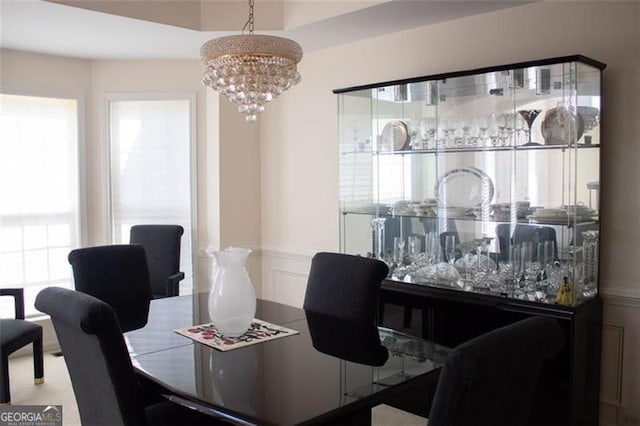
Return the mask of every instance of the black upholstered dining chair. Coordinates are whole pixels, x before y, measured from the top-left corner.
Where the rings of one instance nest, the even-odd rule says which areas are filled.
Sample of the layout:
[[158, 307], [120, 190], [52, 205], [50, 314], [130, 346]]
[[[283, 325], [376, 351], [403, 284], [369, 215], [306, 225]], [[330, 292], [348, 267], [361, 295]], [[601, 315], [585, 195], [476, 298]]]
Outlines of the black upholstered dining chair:
[[348, 254], [321, 252], [314, 255], [312, 261], [303, 304], [303, 309], [308, 312], [339, 318], [346, 320], [363, 322], [374, 324], [377, 318], [379, 293], [382, 280], [388, 275], [389, 268], [383, 261]]
[[531, 317], [494, 330], [463, 343], [452, 350], [449, 354], [438, 381], [428, 420], [428, 426], [517, 426], [525, 424], [531, 409], [535, 390], [544, 360], [562, 351], [565, 339], [564, 333], [557, 320], [546, 317]]
[[41, 326], [25, 320], [24, 301], [24, 290], [21, 288], [0, 288], [0, 296], [12, 296], [14, 299], [14, 319], [10, 318], [0, 319], [0, 352], [1, 356], [0, 375], [0, 404], [10, 404], [10, 384], [8, 364], [9, 355], [21, 348], [33, 344], [34, 378], [35, 384], [39, 384], [44, 383], [43, 350], [43, 343], [42, 338], [43, 334]]
[[144, 327], [147, 323], [151, 294], [149, 272], [144, 248], [139, 245], [127, 244], [89, 247], [72, 250], [67, 257], [72, 267], [76, 290], [93, 296], [105, 302], [114, 309], [123, 331], [129, 331]]
[[180, 260], [181, 238], [184, 232], [183, 226], [178, 225], [133, 225], [130, 230], [130, 243], [143, 245], [146, 253], [149, 269], [152, 293], [152, 298], [179, 296], [179, 283], [186, 276], [180, 270]]
[[62, 349], [76, 399], [82, 424], [87, 425], [181, 425], [224, 424], [215, 418], [167, 400], [147, 406], [143, 403], [143, 398], [116, 314], [108, 304], [88, 294], [63, 288], [49, 287], [42, 290], [36, 298], [36, 308], [50, 316]]

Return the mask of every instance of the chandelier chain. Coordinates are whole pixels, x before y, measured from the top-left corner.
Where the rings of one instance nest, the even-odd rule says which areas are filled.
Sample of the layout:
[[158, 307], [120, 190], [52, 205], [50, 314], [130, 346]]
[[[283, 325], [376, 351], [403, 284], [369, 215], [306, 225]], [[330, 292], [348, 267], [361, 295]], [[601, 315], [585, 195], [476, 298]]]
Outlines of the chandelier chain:
[[243, 36], [248, 26], [249, 34], [253, 34], [254, 30], [254, 1], [256, 0], [248, 0], [249, 8], [249, 17], [242, 29], [242, 32]]

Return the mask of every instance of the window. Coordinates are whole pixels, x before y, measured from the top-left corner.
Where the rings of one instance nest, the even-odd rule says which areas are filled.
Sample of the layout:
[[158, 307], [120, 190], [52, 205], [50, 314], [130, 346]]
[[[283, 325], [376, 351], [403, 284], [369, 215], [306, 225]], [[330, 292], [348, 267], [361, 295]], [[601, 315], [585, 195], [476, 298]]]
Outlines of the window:
[[[28, 317], [37, 313], [33, 305], [37, 293], [43, 288], [50, 285], [72, 287], [71, 269], [67, 261], [68, 252], [80, 244], [80, 220], [78, 166], [78, 100], [54, 98], [0, 94], [0, 287], [25, 287], [25, 312]], [[5, 317], [13, 316], [13, 301], [3, 297], [0, 313]]]
[[110, 194], [112, 237], [114, 243], [128, 243], [130, 227], [135, 224], [177, 224], [183, 226], [185, 232], [182, 238], [181, 251], [181, 269], [186, 275], [180, 286], [180, 294], [192, 292], [192, 231], [191, 151], [193, 130], [193, 96], [163, 97], [159, 99], [113, 98], [109, 100]]

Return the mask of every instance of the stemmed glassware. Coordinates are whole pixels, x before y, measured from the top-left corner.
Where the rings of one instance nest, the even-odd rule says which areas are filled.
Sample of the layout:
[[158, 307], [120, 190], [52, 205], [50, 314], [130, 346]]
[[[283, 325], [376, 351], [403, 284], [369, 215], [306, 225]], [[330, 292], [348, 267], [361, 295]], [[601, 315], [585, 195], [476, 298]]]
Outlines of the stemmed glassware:
[[543, 111], [539, 109], [530, 109], [528, 110], [519, 110], [518, 113], [525, 121], [527, 123], [528, 129], [527, 128], [528, 141], [525, 145], [529, 146], [530, 145], [539, 145], [538, 143], [532, 142], [531, 128], [533, 123], [538, 115]]
[[497, 115], [496, 120], [497, 118], [497, 125], [499, 132], [499, 140], [501, 146], [506, 146], [508, 138], [507, 128], [509, 127], [509, 115], [504, 113]]
[[371, 224], [373, 232], [373, 239], [374, 243], [373, 252], [373, 258], [385, 261], [384, 260], [385, 234], [385, 224], [386, 218], [375, 218], [371, 220]]
[[435, 149], [437, 144], [437, 123], [435, 118], [423, 118], [420, 122], [419, 126], [422, 143], [422, 149]]
[[420, 240], [418, 236], [413, 235], [408, 237], [408, 252], [410, 261], [412, 265], [416, 263], [417, 260], [417, 256], [420, 252]]
[[497, 146], [499, 141], [500, 134], [497, 114], [493, 113], [489, 116], [487, 125], [490, 142], [493, 147]]
[[438, 256], [438, 245], [439, 247], [437, 233], [433, 232], [430, 232], [425, 235], [425, 247], [426, 259], [429, 264], [435, 264]]
[[454, 147], [454, 135], [456, 128], [456, 124], [455, 119], [450, 118], [442, 120], [444, 133], [445, 147]]
[[525, 277], [525, 291], [530, 294], [534, 289], [534, 284], [538, 273], [540, 269], [540, 265], [534, 257], [534, 243], [531, 241], [526, 241], [522, 243], [522, 258], [523, 266]]
[[544, 241], [539, 241], [537, 245], [536, 256], [536, 267], [539, 269], [536, 277], [536, 299], [540, 301], [544, 301], [548, 295], [549, 281], [551, 272], [550, 270], [553, 266], [553, 254], [554, 252], [553, 241], [549, 240]]
[[514, 128], [516, 136], [515, 143], [516, 145], [519, 144], [522, 132], [524, 131], [525, 121], [521, 114], [519, 114], [515, 116], [515, 124]]
[[405, 239], [401, 237], [394, 237], [394, 262], [397, 267], [402, 267], [404, 263], [405, 245]]
[[394, 237], [393, 256], [393, 262], [395, 266], [393, 270], [393, 277], [399, 279], [404, 279], [407, 274], [411, 271], [411, 267], [405, 265], [405, 256], [406, 240], [402, 237]]
[[486, 145], [486, 142], [488, 138], [489, 122], [489, 121], [488, 117], [479, 117], [477, 123], [479, 131], [479, 143], [481, 146]]
[[446, 258], [449, 264], [453, 265], [455, 261], [456, 243], [455, 235], [445, 235], [445, 252]]

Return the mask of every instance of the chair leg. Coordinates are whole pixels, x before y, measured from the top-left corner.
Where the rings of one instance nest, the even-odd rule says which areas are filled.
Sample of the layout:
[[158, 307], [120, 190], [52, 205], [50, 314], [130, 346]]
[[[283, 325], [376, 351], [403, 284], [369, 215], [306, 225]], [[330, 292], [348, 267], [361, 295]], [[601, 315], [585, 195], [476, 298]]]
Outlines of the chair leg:
[[9, 381], [8, 358], [8, 354], [3, 354], [0, 366], [0, 405], [10, 404], [10, 385]]
[[41, 337], [33, 342], [33, 350], [34, 372], [34, 383], [37, 385], [44, 383], [44, 377], [43, 354], [43, 341]]

